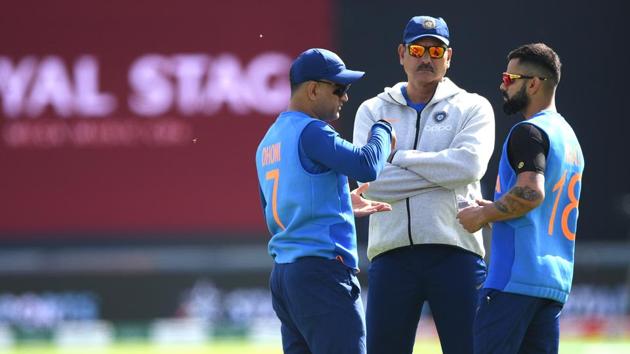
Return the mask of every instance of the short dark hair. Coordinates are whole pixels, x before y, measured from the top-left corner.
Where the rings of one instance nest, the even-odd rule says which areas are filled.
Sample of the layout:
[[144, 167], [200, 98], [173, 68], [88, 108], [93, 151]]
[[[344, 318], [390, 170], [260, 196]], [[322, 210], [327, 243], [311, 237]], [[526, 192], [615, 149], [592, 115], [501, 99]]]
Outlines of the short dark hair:
[[561, 63], [558, 55], [549, 47], [543, 43], [532, 43], [530, 44], [523, 45], [513, 50], [508, 54], [507, 59], [509, 61], [513, 59], [518, 59], [520, 63], [532, 64], [544, 70], [546, 73], [556, 85], [559, 83], [561, 75]]

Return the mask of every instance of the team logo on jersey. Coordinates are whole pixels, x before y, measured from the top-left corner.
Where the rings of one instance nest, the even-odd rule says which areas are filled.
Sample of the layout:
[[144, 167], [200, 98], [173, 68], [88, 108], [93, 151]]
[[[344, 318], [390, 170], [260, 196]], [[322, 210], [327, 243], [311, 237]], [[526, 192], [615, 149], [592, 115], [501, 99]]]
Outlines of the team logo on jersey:
[[446, 119], [448, 115], [445, 111], [442, 111], [435, 113], [433, 117], [436, 122], [440, 123]]
[[436, 27], [436, 23], [435, 21], [431, 19], [428, 19], [424, 21], [423, 24], [424, 29], [434, 29]]

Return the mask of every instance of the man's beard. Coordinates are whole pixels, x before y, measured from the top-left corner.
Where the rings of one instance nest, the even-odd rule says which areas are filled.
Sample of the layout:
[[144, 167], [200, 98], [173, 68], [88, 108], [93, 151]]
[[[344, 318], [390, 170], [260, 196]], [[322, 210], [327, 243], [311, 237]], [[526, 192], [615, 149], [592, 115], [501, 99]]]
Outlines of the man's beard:
[[524, 85], [513, 97], [509, 98], [506, 92], [503, 92], [503, 95], [506, 99], [503, 105], [503, 110], [506, 114], [511, 115], [523, 111], [529, 104], [530, 100], [526, 93], [526, 86]]

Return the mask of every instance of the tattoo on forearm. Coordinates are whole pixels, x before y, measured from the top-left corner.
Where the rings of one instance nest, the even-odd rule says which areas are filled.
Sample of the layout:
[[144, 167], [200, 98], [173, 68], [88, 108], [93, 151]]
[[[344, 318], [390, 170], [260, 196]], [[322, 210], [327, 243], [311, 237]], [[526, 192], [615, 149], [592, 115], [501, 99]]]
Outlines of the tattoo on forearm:
[[521, 187], [515, 186], [517, 187], [512, 188], [509, 193], [514, 195], [520, 198], [524, 199], [528, 201], [533, 201], [537, 200], [541, 198], [541, 194], [535, 190], [532, 189], [526, 186], [525, 187]]
[[514, 187], [498, 201], [494, 202], [494, 206], [503, 214], [520, 214], [526, 212], [530, 208], [523, 200], [530, 202], [536, 201], [542, 198], [541, 193], [526, 186], [527, 187]]
[[501, 200], [497, 200], [499, 201], [494, 202], [495, 207], [501, 212], [504, 213], [509, 213], [509, 209], [508, 209], [507, 205], [505, 205]]
[[521, 210], [525, 208], [522, 202], [513, 196], [508, 193], [503, 197], [499, 200], [494, 203], [495, 207], [502, 213], [511, 215], [517, 213]]

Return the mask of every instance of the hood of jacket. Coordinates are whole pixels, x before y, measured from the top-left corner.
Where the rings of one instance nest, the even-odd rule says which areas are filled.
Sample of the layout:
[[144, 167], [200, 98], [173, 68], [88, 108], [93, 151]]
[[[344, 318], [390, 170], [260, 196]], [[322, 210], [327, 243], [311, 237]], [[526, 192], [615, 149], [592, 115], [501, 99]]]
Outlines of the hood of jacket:
[[[427, 107], [457, 94], [465, 91], [459, 87], [447, 77], [444, 77], [438, 84], [436, 91], [427, 104]], [[400, 82], [391, 87], [386, 87], [383, 92], [376, 96], [377, 97], [388, 102], [403, 105], [407, 105], [406, 101], [401, 91], [402, 87], [408, 84], [407, 82]]]

